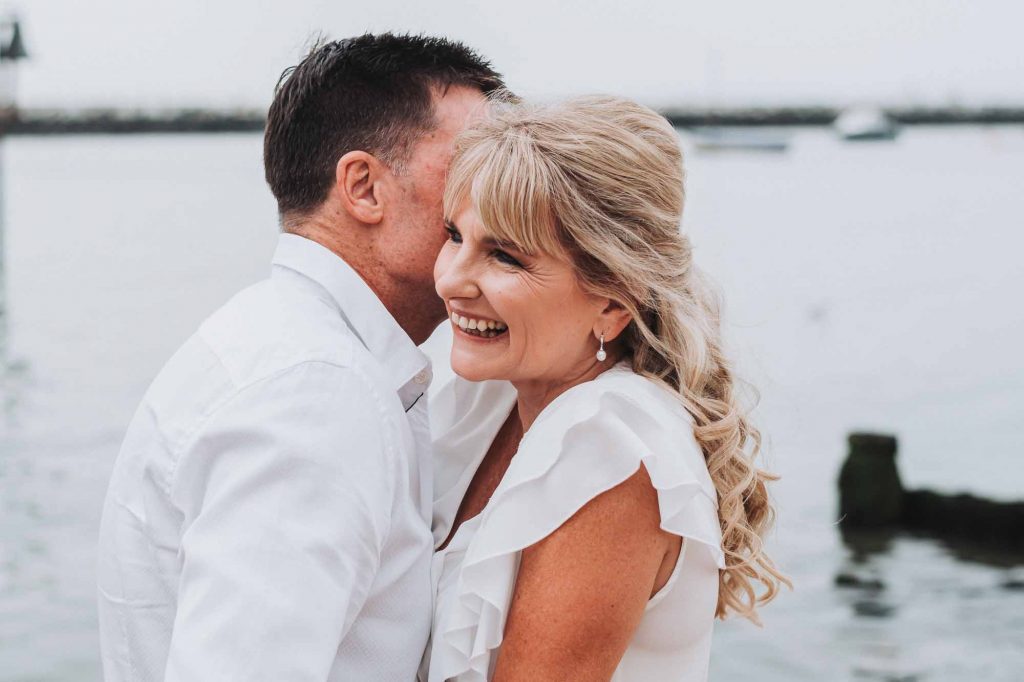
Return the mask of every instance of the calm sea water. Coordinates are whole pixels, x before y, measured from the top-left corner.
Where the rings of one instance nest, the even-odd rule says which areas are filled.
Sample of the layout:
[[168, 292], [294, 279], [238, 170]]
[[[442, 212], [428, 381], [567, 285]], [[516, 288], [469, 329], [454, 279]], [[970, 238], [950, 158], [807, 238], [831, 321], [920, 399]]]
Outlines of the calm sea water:
[[[1012, 587], [1024, 577], [1017, 559], [997, 554], [982, 560], [929, 539], [895, 538], [878, 552], [855, 557], [834, 528], [836, 476], [849, 430], [868, 429], [898, 434], [904, 483], [947, 491], [968, 490], [1005, 499], [1024, 498], [1024, 305], [1023, 229], [1024, 127], [979, 129], [910, 129], [893, 144], [842, 144], [824, 130], [797, 131], [787, 154], [711, 153], [689, 149], [688, 209], [683, 225], [693, 236], [698, 260], [720, 284], [727, 300], [727, 332], [743, 373], [762, 393], [757, 418], [768, 438], [766, 462], [784, 477], [775, 489], [781, 520], [769, 546], [797, 586], [764, 611], [764, 628], [731, 621], [717, 626], [712, 680], [1017, 680], [1024, 669], [1024, 591]], [[3, 141], [7, 331], [0, 338], [9, 363], [0, 393], [0, 681], [67, 681], [99, 678], [94, 602], [94, 546], [103, 494], [123, 431], [144, 389], [165, 360], [205, 316], [239, 288], [264, 276], [277, 234], [273, 203], [262, 181], [260, 137], [255, 135], [19, 138]], [[879, 581], [881, 587], [839, 588], [833, 583], [840, 571]], [[427, 346], [443, 376], [446, 339], [439, 333]]]

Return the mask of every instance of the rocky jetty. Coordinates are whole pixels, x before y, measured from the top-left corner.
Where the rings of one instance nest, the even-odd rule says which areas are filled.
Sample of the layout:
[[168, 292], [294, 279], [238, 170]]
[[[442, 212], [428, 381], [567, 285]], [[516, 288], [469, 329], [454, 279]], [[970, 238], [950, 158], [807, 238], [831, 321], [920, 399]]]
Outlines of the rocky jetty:
[[849, 452], [839, 474], [839, 521], [843, 530], [907, 530], [937, 537], [964, 541], [1006, 552], [1024, 552], [1024, 501], [1012, 502], [994, 501], [968, 494], [949, 495], [927, 490], [907, 490], [903, 487], [896, 464], [897, 442], [895, 436], [854, 432], [848, 436]]

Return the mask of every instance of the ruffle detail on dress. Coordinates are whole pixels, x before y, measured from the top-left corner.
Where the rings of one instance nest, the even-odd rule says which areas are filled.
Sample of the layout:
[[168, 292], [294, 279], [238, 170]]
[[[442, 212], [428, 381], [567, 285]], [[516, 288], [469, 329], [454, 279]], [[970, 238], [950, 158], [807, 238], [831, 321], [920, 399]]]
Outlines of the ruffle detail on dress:
[[702, 454], [692, 434], [692, 420], [675, 397], [656, 383], [620, 366], [561, 395], [541, 413], [523, 439], [507, 471], [480, 518], [480, 524], [466, 551], [456, 589], [454, 612], [434, 638], [442, 646], [435, 647], [430, 666], [429, 681], [487, 682], [490, 672], [491, 652], [500, 645], [515, 583], [521, 551], [551, 534], [590, 500], [630, 478], [643, 464], [658, 494], [662, 529], [706, 546], [720, 568], [725, 568], [717, 510], [717, 497]]
[[515, 404], [517, 395], [514, 387], [506, 381], [471, 382], [457, 377], [442, 388], [430, 401], [431, 433], [438, 434], [433, 443], [435, 458], [433, 469], [434, 498], [432, 527], [436, 547], [447, 538], [462, 500], [479, 463]]

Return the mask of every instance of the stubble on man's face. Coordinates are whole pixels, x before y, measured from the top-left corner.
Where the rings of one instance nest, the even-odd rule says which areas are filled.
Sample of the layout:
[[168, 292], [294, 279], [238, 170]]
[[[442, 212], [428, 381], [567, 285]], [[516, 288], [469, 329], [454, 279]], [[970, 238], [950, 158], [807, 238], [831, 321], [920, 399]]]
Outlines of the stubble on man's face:
[[421, 308], [425, 317], [435, 320], [434, 326], [447, 317], [444, 305], [434, 290], [433, 269], [436, 258], [447, 237], [443, 219], [442, 200], [447, 171], [451, 161], [455, 137], [470, 123], [485, 113], [485, 97], [479, 90], [455, 85], [444, 92], [436, 91], [434, 101], [436, 128], [418, 140], [399, 180], [401, 203], [394, 207], [394, 229], [389, 231], [388, 251], [395, 256], [391, 273]]

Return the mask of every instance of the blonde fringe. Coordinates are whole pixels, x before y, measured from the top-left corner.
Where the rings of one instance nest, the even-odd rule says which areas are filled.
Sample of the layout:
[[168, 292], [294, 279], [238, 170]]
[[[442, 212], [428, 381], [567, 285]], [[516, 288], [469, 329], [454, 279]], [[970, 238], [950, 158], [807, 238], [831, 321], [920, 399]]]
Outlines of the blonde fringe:
[[717, 617], [736, 613], [758, 624], [757, 608], [771, 601], [788, 581], [763, 550], [763, 539], [775, 520], [766, 485], [778, 478], [754, 465], [762, 440], [737, 399], [733, 372], [721, 348], [718, 301], [692, 264], [692, 249], [679, 227], [684, 198], [682, 160], [675, 130], [658, 114], [631, 101], [612, 97], [585, 97], [546, 107], [494, 104], [493, 114], [464, 133], [457, 143], [444, 198], [444, 212], [450, 216], [464, 199], [471, 199], [485, 228], [496, 237], [514, 242], [526, 251], [565, 255], [577, 269], [583, 286], [593, 293], [619, 301], [634, 318], [617, 343], [631, 359], [634, 371], [671, 386], [694, 419], [694, 434], [703, 451], [716, 492], [726, 566], [721, 572]]

